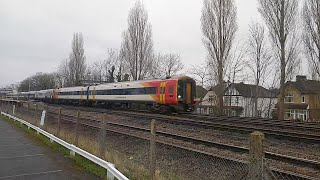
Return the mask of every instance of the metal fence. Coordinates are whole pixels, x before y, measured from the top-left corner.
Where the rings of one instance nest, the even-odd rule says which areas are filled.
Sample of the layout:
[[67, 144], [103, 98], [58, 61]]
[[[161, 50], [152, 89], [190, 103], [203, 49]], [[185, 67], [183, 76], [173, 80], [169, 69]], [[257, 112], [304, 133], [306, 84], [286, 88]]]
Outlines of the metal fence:
[[[53, 106], [48, 107], [47, 105], [39, 103], [35, 104], [31, 103], [18, 104], [14, 105], [10, 103], [1, 102], [0, 107], [2, 111], [20, 118], [53, 134], [67, 142], [76, 146], [114, 164], [117, 168], [131, 179], [233, 179], [250, 179], [254, 180], [271, 179], [297, 179], [297, 176], [281, 171], [270, 168], [268, 161], [264, 155], [263, 143], [264, 135], [258, 132], [251, 133], [249, 140], [249, 153], [243, 153], [234, 157], [231, 151], [225, 151], [222, 153], [214, 153], [218, 150], [214, 148], [209, 149], [201, 144], [189, 144], [186, 142], [158, 136], [157, 123], [153, 120], [149, 125], [142, 121], [137, 123], [140, 127], [140, 131], [133, 127], [128, 123], [131, 117], [123, 117], [100, 113], [83, 112], [79, 110], [75, 110]], [[46, 116], [41, 123], [42, 110], [46, 110]], [[197, 150], [193, 149], [192, 146], [197, 146]], [[143, 128], [147, 124], [147, 129]]]
[[[44, 110], [40, 110], [36, 104], [33, 112], [31, 107], [30, 109], [29, 103], [27, 109], [23, 108], [23, 104], [5, 104], [1, 103], [1, 115], [4, 115], [27, 126], [29, 130], [30, 128], [45, 136], [50, 139], [51, 142], [55, 142], [61, 145], [70, 150], [70, 155], [74, 156], [77, 154], [89, 160], [106, 169], [107, 174], [107, 179], [110, 180], [118, 179], [119, 180], [128, 180], [128, 178], [126, 177], [114, 167], [114, 165], [104, 160], [104, 158], [98, 157], [80, 148], [78, 144], [79, 142], [79, 137], [78, 133], [80, 132], [79, 127], [80, 123], [79, 122], [79, 113], [77, 114], [76, 129], [76, 133], [74, 137], [74, 141], [63, 140], [57, 137], [60, 134], [62, 121], [61, 120], [61, 108], [59, 114], [57, 126], [54, 128], [54, 117], [50, 115], [47, 106], [44, 106]], [[50, 128], [54, 131], [55, 130], [57, 136], [54, 136], [54, 132], [51, 132], [52, 134], [48, 132]], [[102, 144], [100, 144], [100, 147], [103, 147]]]

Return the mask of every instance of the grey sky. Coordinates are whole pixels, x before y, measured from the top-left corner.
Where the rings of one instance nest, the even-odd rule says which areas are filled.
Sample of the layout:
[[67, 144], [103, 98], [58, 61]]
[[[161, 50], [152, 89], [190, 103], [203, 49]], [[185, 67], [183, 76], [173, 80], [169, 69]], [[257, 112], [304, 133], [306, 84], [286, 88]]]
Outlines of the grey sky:
[[[119, 48], [121, 43], [121, 34], [126, 29], [128, 11], [134, 4], [134, 0], [86, 0], [30, 0], [26, 1], [22, 0], [0, 0], [0, 61], [1, 65], [0, 78], [0, 87], [6, 85], [20, 81], [37, 72], [51, 72], [55, 71], [62, 60], [68, 57], [71, 47], [72, 36], [74, 32], [83, 32], [85, 43], [85, 52], [88, 63], [104, 58], [108, 48]], [[205, 60], [206, 52], [202, 43], [202, 34], [200, 28], [200, 20], [202, 5], [202, 0], [143, 0], [145, 6], [149, 14], [149, 20], [152, 24], [154, 45], [157, 52], [172, 52], [180, 54], [183, 62], [187, 68], [191, 64], [197, 64]], [[248, 24], [254, 19], [258, 19], [257, 4], [256, 0], [236, 0], [238, 11], [238, 19], [239, 29], [237, 39], [245, 39], [248, 31]]]

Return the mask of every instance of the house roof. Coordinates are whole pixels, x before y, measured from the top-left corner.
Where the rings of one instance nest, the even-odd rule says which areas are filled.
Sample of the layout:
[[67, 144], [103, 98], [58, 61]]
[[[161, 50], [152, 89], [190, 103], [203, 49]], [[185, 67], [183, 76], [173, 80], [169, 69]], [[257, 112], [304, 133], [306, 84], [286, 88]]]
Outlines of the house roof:
[[196, 88], [196, 97], [198, 98], [202, 98], [207, 94], [207, 90], [201, 86], [197, 85]]
[[[227, 87], [227, 83], [225, 83], [223, 84], [224, 88], [222, 89], [221, 90], [221, 85], [218, 85], [211, 88], [210, 89], [209, 91], [213, 91], [217, 94], [220, 94], [225, 92], [227, 88], [228, 87], [233, 87], [232, 86], [244, 97], [252, 97], [256, 96], [256, 85], [242, 83], [242, 82], [240, 83], [230, 83]], [[276, 93], [273, 91], [268, 90], [261, 86], [258, 86], [258, 93], [257, 97], [261, 98], [265, 98], [276, 97]]]
[[298, 90], [301, 94], [319, 94], [320, 92], [320, 81], [310, 80], [299, 80], [295, 82], [289, 81], [286, 84], [286, 86], [291, 86]]
[[[222, 85], [220, 84], [217, 85], [210, 88], [208, 91], [212, 91], [216, 93], [217, 95], [222, 94], [223, 94], [227, 87], [228, 87], [228, 83], [226, 82], [225, 81]], [[222, 88], [220, 87], [223, 86]]]
[[276, 96], [273, 92], [268, 90], [261, 86], [258, 86], [258, 94], [256, 95], [256, 85], [240, 83], [236, 83], [232, 84], [235, 88], [242, 96], [247, 97], [253, 97], [257, 96], [257, 97], [261, 98], [265, 98], [276, 97]]

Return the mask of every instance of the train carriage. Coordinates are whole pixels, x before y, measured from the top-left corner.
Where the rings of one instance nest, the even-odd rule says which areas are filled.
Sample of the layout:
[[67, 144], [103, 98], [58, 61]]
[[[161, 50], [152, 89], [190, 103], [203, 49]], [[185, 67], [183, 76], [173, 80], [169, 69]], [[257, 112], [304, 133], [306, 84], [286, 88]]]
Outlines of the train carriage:
[[77, 103], [85, 100], [86, 102], [87, 98], [86, 93], [87, 92], [87, 88], [82, 86], [77, 86], [79, 87], [75, 87], [63, 88], [56, 89], [53, 91], [53, 95], [52, 98], [54, 101], [63, 102]]
[[133, 81], [110, 83], [93, 86], [83, 86], [57, 89], [53, 91], [53, 95], [52, 97], [54, 101], [70, 103], [85, 103], [89, 105], [96, 104], [102, 104], [111, 107], [131, 108], [137, 104], [141, 105], [142, 104], [146, 106], [146, 108], [163, 112], [189, 112], [194, 110], [195, 101], [195, 82], [192, 78], [185, 76], [175, 77], [164, 79], [147, 80]]
[[54, 89], [50, 89], [46, 90], [43, 90], [35, 92], [35, 100], [38, 100], [46, 102], [50, 102], [52, 98], [53, 90]]
[[134, 104], [143, 104], [147, 105], [147, 107], [164, 111], [194, 111], [195, 85], [195, 81], [189, 77], [185, 76], [186, 77], [176, 77], [165, 79], [147, 80], [127, 82], [114, 83], [104, 84], [96, 86], [90, 86], [88, 90], [88, 100], [94, 103], [106, 103], [110, 105], [114, 105], [123, 106], [130, 108]]

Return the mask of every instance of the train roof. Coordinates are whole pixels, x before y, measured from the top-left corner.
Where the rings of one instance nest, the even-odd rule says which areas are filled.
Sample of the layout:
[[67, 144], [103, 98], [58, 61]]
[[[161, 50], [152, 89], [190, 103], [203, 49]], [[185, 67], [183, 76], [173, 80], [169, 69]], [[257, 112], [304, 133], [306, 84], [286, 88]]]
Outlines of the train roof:
[[87, 86], [75, 86], [77, 87], [73, 87], [59, 88], [60, 93], [61, 92], [70, 91], [74, 91], [78, 90], [78, 91], [82, 89], [85, 90], [83, 89]]
[[[187, 76], [174, 76], [174, 77], [159, 79], [154, 79], [142, 80], [130, 81], [116, 82], [112, 83], [108, 83], [100, 84], [101, 85], [113, 85], [124, 84], [128, 84], [141, 83], [158, 81], [171, 80], [178, 80], [189, 79], [193, 79]], [[97, 86], [99, 86], [98, 84]]]
[[[98, 85], [95, 86], [95, 87], [104, 86], [115, 86], [120, 85], [137, 84], [151, 82], [155, 82], [169, 80], [177, 80], [192, 79], [191, 77], [185, 76], [174, 76], [172, 77], [160, 79], [152, 79], [144, 80], [130, 81], [118, 82], [110, 83], [106, 83]], [[77, 91], [84, 90], [83, 88], [89, 87], [87, 86], [75, 86], [77, 87], [71, 87], [59, 88], [57, 89], [61, 92], [68, 91]], [[49, 91], [53, 91], [55, 89], [48, 89], [44, 90], [37, 91], [23, 92], [19, 92], [22, 94], [32, 94], [45, 92]], [[90, 86], [93, 87], [94, 87], [94, 86]]]

